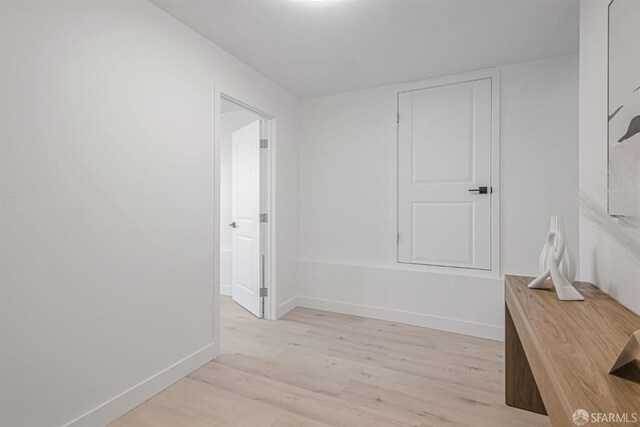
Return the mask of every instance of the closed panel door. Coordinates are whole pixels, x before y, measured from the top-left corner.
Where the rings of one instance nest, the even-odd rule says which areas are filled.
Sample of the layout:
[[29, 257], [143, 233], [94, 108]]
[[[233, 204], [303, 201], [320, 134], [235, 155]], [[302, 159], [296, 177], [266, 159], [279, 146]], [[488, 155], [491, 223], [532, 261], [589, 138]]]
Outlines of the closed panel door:
[[398, 262], [491, 270], [492, 252], [491, 229], [491, 165], [492, 129], [491, 78], [399, 93], [398, 151]]
[[233, 221], [230, 225], [232, 229], [232, 299], [258, 317], [262, 317], [262, 307], [260, 294], [261, 278], [260, 213], [260, 121], [258, 120], [232, 134], [232, 217]]

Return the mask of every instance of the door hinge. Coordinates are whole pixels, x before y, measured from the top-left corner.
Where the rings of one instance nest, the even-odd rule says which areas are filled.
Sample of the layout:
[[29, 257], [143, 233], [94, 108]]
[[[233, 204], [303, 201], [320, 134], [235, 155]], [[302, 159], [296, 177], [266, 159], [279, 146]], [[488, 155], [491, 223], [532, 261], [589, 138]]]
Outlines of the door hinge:
[[268, 221], [268, 214], [266, 213], [261, 213], [260, 216], [260, 222], [263, 223], [267, 223]]
[[397, 232], [396, 239], [396, 243], [399, 244], [400, 238], [399, 232], [398, 234]]
[[268, 295], [268, 288], [263, 287], [261, 288], [260, 289], [260, 297], [267, 297]]
[[397, 123], [399, 123], [400, 117], [399, 112], [397, 112]]
[[268, 148], [268, 140], [266, 139], [260, 139], [260, 148], [266, 148], [264, 149]]

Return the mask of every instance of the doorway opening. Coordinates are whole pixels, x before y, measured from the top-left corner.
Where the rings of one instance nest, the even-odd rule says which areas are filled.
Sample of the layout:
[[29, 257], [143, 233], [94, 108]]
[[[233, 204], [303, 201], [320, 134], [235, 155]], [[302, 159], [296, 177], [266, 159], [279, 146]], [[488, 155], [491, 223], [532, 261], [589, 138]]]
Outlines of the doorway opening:
[[272, 118], [236, 100], [221, 94], [218, 137], [220, 162], [220, 202], [219, 223], [220, 249], [219, 267], [220, 294], [259, 318], [271, 318], [271, 259], [271, 190], [269, 147], [271, 140]]

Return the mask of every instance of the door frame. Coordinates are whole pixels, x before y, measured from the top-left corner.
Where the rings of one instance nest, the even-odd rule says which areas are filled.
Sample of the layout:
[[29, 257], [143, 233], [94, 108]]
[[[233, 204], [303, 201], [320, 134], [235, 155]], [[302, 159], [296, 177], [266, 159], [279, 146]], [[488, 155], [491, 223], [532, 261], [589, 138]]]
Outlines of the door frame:
[[396, 86], [396, 112], [399, 118], [399, 108], [400, 94], [403, 93], [484, 79], [491, 79], [492, 122], [491, 127], [491, 185], [493, 189], [491, 204], [491, 270], [482, 270], [463, 267], [441, 266], [402, 263], [398, 261], [398, 246], [396, 238], [399, 231], [399, 196], [398, 192], [399, 178], [399, 122], [396, 123], [396, 143], [392, 158], [393, 183], [392, 188], [392, 196], [395, 207], [393, 211], [393, 249], [395, 264], [403, 269], [418, 271], [482, 277], [501, 277], [500, 242], [500, 200], [501, 196], [500, 173], [500, 69], [487, 69], [478, 71], [445, 76]]
[[265, 123], [265, 133], [263, 137], [263, 126], [261, 125], [261, 139], [266, 137], [268, 141], [268, 148], [261, 151], [261, 168], [260, 172], [261, 184], [261, 212], [268, 215], [267, 223], [261, 223], [261, 243], [264, 259], [262, 275], [263, 279], [263, 285], [267, 290], [267, 295], [263, 300], [263, 319], [275, 320], [277, 312], [275, 307], [276, 295], [276, 282], [275, 278], [276, 252], [275, 246], [276, 238], [275, 182], [276, 160], [275, 152], [276, 142], [276, 120], [275, 116], [259, 109], [233, 95], [226, 91], [218, 90], [214, 85], [214, 116], [213, 123], [214, 145], [214, 293], [214, 339], [219, 351], [220, 339], [220, 212], [220, 147], [221, 143], [220, 130], [221, 117], [220, 104], [223, 99], [234, 103], [258, 115]]

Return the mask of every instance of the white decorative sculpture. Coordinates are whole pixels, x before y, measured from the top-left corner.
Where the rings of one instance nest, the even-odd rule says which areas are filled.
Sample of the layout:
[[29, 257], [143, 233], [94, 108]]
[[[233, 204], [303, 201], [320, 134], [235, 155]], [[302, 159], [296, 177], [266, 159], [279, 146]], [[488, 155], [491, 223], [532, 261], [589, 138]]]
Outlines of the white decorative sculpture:
[[[623, 367], [624, 366], [628, 365], [637, 360], [640, 360], [640, 329], [631, 335], [627, 343], [619, 355], [617, 359], [612, 367], [609, 372], [610, 374]], [[635, 363], [634, 367], [640, 366], [640, 365], [636, 364]]]
[[[574, 258], [573, 257], [568, 244], [565, 238], [565, 250], [559, 266], [559, 269], [563, 276], [572, 284], [575, 282], [577, 270], [577, 266]], [[566, 236], [563, 217], [557, 216], [552, 216], [550, 222], [550, 231], [555, 230], [564, 236]], [[539, 272], [542, 273], [547, 270], [547, 257], [548, 243], [546, 243], [541, 253], [539, 261]]]
[[[540, 261], [542, 273], [527, 286], [532, 289], [550, 289], [553, 283], [546, 281], [551, 276], [559, 300], [584, 300], [584, 298], [573, 286], [561, 270], [560, 266], [566, 254], [566, 246], [564, 233], [560, 231], [558, 224], [561, 223], [561, 218], [553, 216], [551, 229], [548, 234]], [[575, 267], [573, 267], [573, 273], [569, 265], [565, 270], [567, 275], [573, 275], [572, 279], [575, 279]]]

